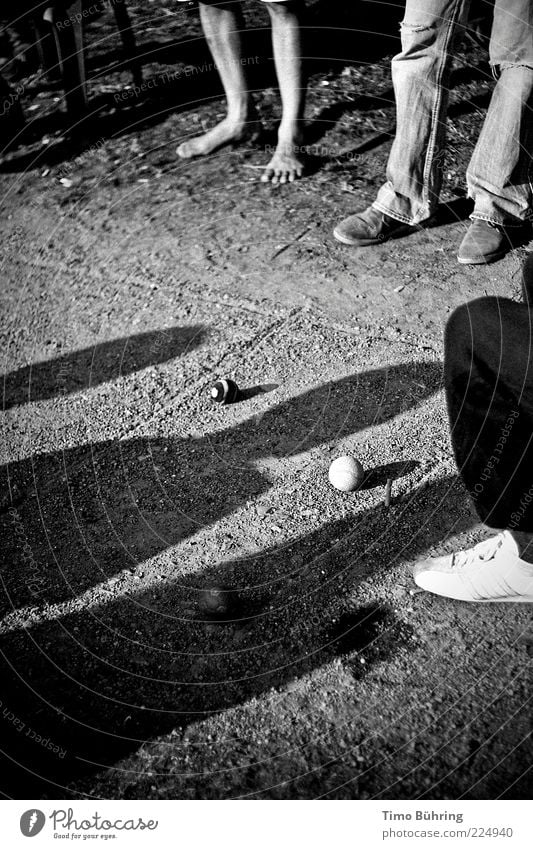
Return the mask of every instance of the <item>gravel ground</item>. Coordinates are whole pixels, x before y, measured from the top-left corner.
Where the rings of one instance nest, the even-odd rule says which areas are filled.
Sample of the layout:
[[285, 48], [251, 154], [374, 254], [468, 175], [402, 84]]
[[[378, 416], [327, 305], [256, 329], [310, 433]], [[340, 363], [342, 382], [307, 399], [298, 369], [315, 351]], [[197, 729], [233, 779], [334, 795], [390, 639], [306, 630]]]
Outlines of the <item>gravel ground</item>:
[[[460, 268], [454, 252], [467, 224], [463, 175], [491, 85], [483, 50], [467, 44], [460, 51], [453, 86], [443, 211], [434, 227], [370, 250], [352, 251], [332, 242], [331, 225], [372, 198], [384, 172], [394, 120], [389, 64], [397, 45], [395, 11], [377, 37], [372, 19], [340, 18], [339, 29], [327, 31], [313, 3], [307, 36], [310, 89], [307, 111], [313, 156], [307, 177], [292, 187], [264, 187], [257, 179], [268, 155], [261, 144], [221, 152], [204, 161], [181, 163], [173, 155], [177, 143], [224, 112], [214, 73], [197, 74], [190, 84], [184, 70], [206, 56], [194, 8], [160, 2], [156, 11], [131, 2], [146, 78], [158, 81], [145, 96], [132, 97], [128, 72], [112, 61], [118, 44], [109, 13], [88, 28], [92, 95], [100, 114], [76, 143], [65, 138], [56, 90], [27, 79], [22, 102], [32, 120], [23, 142], [0, 163], [2, 226], [3, 393], [1, 603], [2, 693], [0, 707], [1, 791], [20, 798], [531, 798], [531, 658], [523, 641], [531, 627], [530, 612], [511, 605], [470, 606], [414, 593], [409, 571], [415, 559], [479, 541], [484, 535], [453, 465], [442, 392], [442, 327], [454, 306], [485, 293], [518, 297], [521, 248], [487, 268]], [[245, 5], [257, 52], [257, 102], [269, 137], [280, 111], [265, 43], [263, 10]], [[326, 476], [331, 459], [347, 452], [359, 457], [367, 473], [362, 489], [347, 496], [332, 489]], [[235, 378], [245, 398], [228, 407], [211, 403], [208, 389], [220, 375]], [[209, 590], [223, 590], [224, 613], [210, 610]], [[162, 84], [160, 75], [170, 68], [183, 74], [175, 85]], [[392, 505], [383, 505], [386, 478], [394, 478]]]

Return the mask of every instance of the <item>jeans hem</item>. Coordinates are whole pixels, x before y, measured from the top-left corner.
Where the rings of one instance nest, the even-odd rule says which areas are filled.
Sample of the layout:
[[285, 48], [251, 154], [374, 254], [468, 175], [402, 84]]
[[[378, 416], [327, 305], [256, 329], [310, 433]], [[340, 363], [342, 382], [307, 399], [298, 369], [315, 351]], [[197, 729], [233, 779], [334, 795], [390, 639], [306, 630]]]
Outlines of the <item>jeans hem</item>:
[[373, 201], [372, 207], [382, 213], [408, 226], [415, 227], [420, 225], [431, 217], [434, 213], [429, 213], [422, 219], [418, 219], [418, 217], [410, 218], [389, 208], [378, 201]]
[[474, 211], [469, 217], [471, 221], [480, 220], [501, 227], [508, 229], [514, 228], [517, 229], [526, 225], [527, 221], [520, 221], [512, 222], [507, 219], [503, 219], [477, 212]]
[[533, 70], [533, 62], [523, 60], [515, 62], [509, 61], [488, 61], [491, 68], [492, 74], [495, 80], [498, 80], [502, 72], [509, 69], [523, 67]]

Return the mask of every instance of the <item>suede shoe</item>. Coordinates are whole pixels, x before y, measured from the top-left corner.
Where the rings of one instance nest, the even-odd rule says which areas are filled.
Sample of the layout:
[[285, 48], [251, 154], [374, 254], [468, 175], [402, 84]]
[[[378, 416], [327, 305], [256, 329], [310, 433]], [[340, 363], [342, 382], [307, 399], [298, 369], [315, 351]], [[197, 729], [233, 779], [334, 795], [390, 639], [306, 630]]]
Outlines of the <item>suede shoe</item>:
[[520, 559], [517, 545], [513, 537], [507, 530], [471, 548], [443, 557], [435, 558], [420, 562], [414, 567], [413, 576], [416, 584], [423, 589], [438, 595], [457, 600], [476, 602], [526, 602], [533, 603], [533, 565]]
[[384, 243], [396, 230], [407, 227], [403, 222], [398, 221], [370, 206], [360, 213], [356, 213], [342, 221], [334, 230], [333, 234], [336, 240], [344, 244], [354, 246], [369, 246]]
[[501, 259], [513, 246], [508, 231], [504, 227], [479, 219], [474, 219], [471, 224], [462, 241], [458, 252], [457, 259], [460, 264], [487, 264]]

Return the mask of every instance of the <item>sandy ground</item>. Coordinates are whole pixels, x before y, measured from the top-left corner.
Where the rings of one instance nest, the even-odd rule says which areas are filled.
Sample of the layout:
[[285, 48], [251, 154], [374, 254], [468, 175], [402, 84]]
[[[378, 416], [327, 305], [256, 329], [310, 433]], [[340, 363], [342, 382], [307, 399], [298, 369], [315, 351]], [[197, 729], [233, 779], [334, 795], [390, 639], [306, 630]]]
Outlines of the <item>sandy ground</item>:
[[[395, 19], [388, 35], [369, 38], [355, 21], [330, 36], [337, 52], [317, 52], [322, 30], [309, 27], [310, 94], [307, 112], [315, 153], [307, 177], [292, 187], [268, 187], [257, 182], [268, 155], [262, 144], [219, 152], [208, 160], [182, 164], [173, 155], [177, 143], [224, 113], [213, 72], [186, 76], [191, 56], [205, 57], [194, 7], [178, 13], [169, 2], [148, 13], [131, 3], [147, 80], [168, 69], [183, 73], [176, 85], [157, 84], [144, 96], [130, 96], [128, 72], [109, 63], [118, 43], [108, 14], [91, 27], [92, 97], [102, 111], [75, 144], [63, 138], [57, 91], [30, 79], [23, 97], [31, 122], [27, 137], [1, 164], [4, 419], [2, 449], [2, 690], [0, 707], [1, 789], [6, 796], [137, 798], [531, 798], [531, 659], [522, 640], [532, 623], [527, 606], [471, 606], [413, 593], [409, 569], [417, 558], [477, 541], [484, 536], [452, 462], [442, 391], [442, 328], [454, 306], [485, 293], [518, 297], [521, 249], [487, 268], [460, 268], [454, 254], [465, 228], [464, 172], [491, 85], [483, 50], [462, 49], [453, 85], [443, 212], [437, 226], [373, 249], [350, 251], [331, 240], [332, 224], [372, 199], [384, 172], [394, 115], [388, 63], [397, 46]], [[358, 456], [368, 473], [363, 489], [347, 496], [328, 485], [330, 460], [344, 452]], [[268, 134], [280, 111], [267, 54], [258, 53], [257, 100]], [[231, 376], [246, 390], [246, 399], [225, 408], [210, 402], [209, 387], [219, 376]], [[227, 587], [230, 606], [224, 622], [206, 613], [203, 592], [213, 586]], [[247, 6], [258, 48], [265, 48], [264, 15]], [[392, 506], [383, 505], [386, 478], [394, 478]]]

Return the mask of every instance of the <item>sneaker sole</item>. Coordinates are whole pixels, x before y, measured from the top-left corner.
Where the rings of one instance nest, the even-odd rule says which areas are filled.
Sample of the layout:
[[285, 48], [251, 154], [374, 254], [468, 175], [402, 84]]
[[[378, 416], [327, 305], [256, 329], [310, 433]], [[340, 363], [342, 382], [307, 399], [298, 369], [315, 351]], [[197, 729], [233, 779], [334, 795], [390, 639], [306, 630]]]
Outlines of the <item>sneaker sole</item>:
[[[453, 601], [459, 601], [476, 604], [483, 603], [533, 603], [533, 594], [483, 599], [467, 598], [459, 599], [451, 596], [447, 596], [443, 594], [434, 592], [423, 587], [421, 587], [422, 590], [436, 596]], [[415, 582], [420, 587], [416, 579]]]
[[533, 596], [515, 596], [511, 597], [488, 599], [469, 599], [464, 601], [472, 603], [533, 603]]

